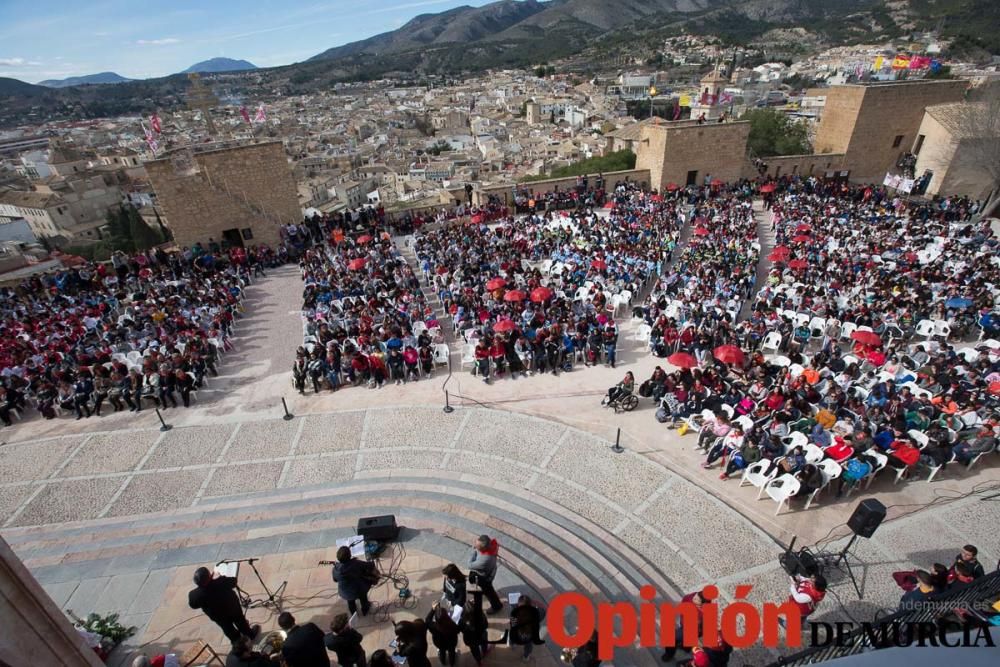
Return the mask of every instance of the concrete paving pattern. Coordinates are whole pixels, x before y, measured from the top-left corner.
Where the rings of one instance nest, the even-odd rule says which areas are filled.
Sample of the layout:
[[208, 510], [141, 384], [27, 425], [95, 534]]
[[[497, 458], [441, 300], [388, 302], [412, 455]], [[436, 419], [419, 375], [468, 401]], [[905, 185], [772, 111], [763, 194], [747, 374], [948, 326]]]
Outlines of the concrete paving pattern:
[[[728, 600], [737, 584], [752, 583], [751, 602], [783, 601], [789, 592], [776, 558], [792, 536], [836, 550], [844, 541], [846, 520], [860, 496], [840, 500], [825, 492], [808, 512], [798, 504], [776, 517], [773, 502], [701, 468], [692, 435], [682, 437], [655, 421], [648, 399], [632, 414], [614, 415], [599, 407], [600, 396], [629, 369], [641, 381], [661, 362], [630, 338], [634, 325], [623, 321], [619, 368], [596, 367], [485, 385], [460, 370], [460, 354], [428, 380], [375, 390], [360, 388], [300, 396], [291, 391], [290, 365], [302, 332], [297, 309], [302, 287], [295, 268], [286, 266], [247, 290], [248, 311], [236, 329], [236, 344], [193, 407], [163, 412], [172, 429], [161, 433], [155, 414], [120, 414], [77, 421], [28, 419], [3, 432], [8, 441], [0, 448], [0, 517], [4, 535], [58, 604], [75, 612], [116, 611], [140, 630], [115, 656], [122, 665], [135, 648], [182, 651], [201, 638], [221, 648], [221, 632], [186, 607], [192, 569], [224, 558], [259, 557], [265, 582], [288, 581], [287, 606], [302, 619], [325, 625], [345, 605], [332, 594], [328, 570], [315, 564], [332, 556], [336, 539], [352, 535], [359, 516], [394, 514], [403, 526], [404, 564], [415, 594], [411, 608], [397, 607], [398, 595], [388, 584], [377, 596], [395, 620], [424, 613], [440, 592], [440, 566], [453, 561], [464, 568], [471, 541], [482, 532], [497, 536], [504, 548], [500, 588], [548, 600], [561, 591], [581, 590], [600, 600], [634, 600], [640, 586], [651, 582], [667, 600], [715, 582]], [[816, 616], [820, 619], [845, 619], [896, 606], [900, 594], [890, 572], [952, 559], [962, 543], [975, 543], [985, 564], [1000, 558], [997, 504], [968, 493], [1000, 478], [992, 461], [971, 471], [949, 469], [933, 483], [877, 479], [868, 492], [890, 507], [890, 521], [855, 548], [864, 596], [860, 601], [849, 583], [835, 575], [831, 594]], [[361, 626], [369, 653], [389, 640], [389, 625], [369, 618]], [[739, 653], [732, 664], [762, 664], [776, 654], [756, 646]], [[622, 651], [613, 664], [655, 664], [653, 653], [633, 649]], [[555, 664], [559, 651], [550, 644], [531, 658], [538, 664]], [[250, 620], [274, 626], [273, 613], [251, 609]], [[500, 648], [492, 662], [515, 662], [514, 649]], [[609, 448], [619, 431], [626, 453], [616, 454]], [[295, 419], [281, 420], [283, 395]], [[456, 412], [444, 414], [444, 388]], [[499, 635], [504, 622], [495, 619], [492, 632]]]

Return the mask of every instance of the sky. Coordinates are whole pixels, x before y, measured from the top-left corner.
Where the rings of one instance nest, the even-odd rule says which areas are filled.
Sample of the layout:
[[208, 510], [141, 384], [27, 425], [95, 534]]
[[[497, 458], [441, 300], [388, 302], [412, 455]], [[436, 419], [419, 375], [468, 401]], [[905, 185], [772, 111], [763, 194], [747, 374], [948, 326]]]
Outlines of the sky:
[[112, 71], [128, 78], [160, 77], [181, 71], [193, 64], [216, 56], [247, 60], [261, 68], [300, 62], [329, 48], [393, 30], [419, 14], [441, 12], [461, 5], [484, 6], [489, 0], [192, 0], [0, 0], [0, 76], [31, 82]]

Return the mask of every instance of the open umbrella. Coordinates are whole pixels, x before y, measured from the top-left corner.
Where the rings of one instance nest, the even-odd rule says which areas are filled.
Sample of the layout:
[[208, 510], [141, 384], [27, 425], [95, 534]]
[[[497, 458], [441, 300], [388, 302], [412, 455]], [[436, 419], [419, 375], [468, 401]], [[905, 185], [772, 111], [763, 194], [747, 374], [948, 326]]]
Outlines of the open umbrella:
[[356, 258], [348, 262], [348, 268], [351, 270], [361, 270], [366, 266], [367, 260], [363, 258]]
[[772, 253], [782, 253], [788, 255], [791, 251], [787, 246], [783, 245], [777, 245], [772, 249]]
[[665, 186], [666, 191], [672, 192], [676, 191], [680, 189], [680, 187], [677, 183], [671, 182]]
[[370, 242], [374, 239], [369, 234], [363, 234], [356, 239], [359, 244], [365, 244]]
[[662, 202], [663, 200], [663, 196], [658, 194], [651, 196], [651, 201], [654, 202]]
[[591, 266], [593, 269], [600, 271], [607, 269], [607, 264], [604, 260], [600, 259], [596, 259], [592, 261]]
[[722, 345], [712, 350], [712, 354], [720, 361], [725, 364], [737, 364], [741, 366], [746, 358], [743, 354], [744, 351], [734, 345]]
[[693, 355], [683, 352], [676, 352], [667, 358], [668, 363], [680, 368], [693, 368], [698, 366], [697, 360]]
[[760, 193], [770, 193], [776, 191], [776, 185], [772, 183], [768, 183], [760, 187]]
[[781, 253], [781, 252], [772, 251], [767, 257], [768, 260], [774, 262], [784, 262], [788, 260], [789, 256], [788, 252]]
[[951, 297], [945, 303], [946, 307], [951, 308], [967, 308], [973, 304], [973, 300], [963, 297]]
[[554, 294], [552, 290], [546, 287], [537, 287], [531, 291], [530, 298], [532, 302], [540, 303], [549, 300]]
[[720, 179], [716, 178], [711, 180], [710, 185], [713, 187], [720, 187], [725, 184], [723, 183], [725, 182]]
[[470, 221], [471, 224], [480, 224], [484, 221], [484, 216], [480, 213], [471, 216]]
[[809, 236], [805, 235], [797, 235], [791, 240], [795, 243], [806, 243], [812, 240]]
[[439, 266], [436, 270], [437, 274], [442, 275], [449, 273], [449, 268], [443, 265]]
[[794, 259], [789, 262], [789, 267], [795, 270], [802, 270], [808, 267], [808, 263], [805, 259]]
[[524, 301], [528, 296], [523, 291], [519, 290], [510, 290], [503, 297], [505, 301], [510, 302], [517, 302]]
[[812, 229], [810, 225], [804, 223], [800, 223], [796, 228], [796, 232], [802, 234], [806, 234], [811, 233]]
[[874, 332], [855, 330], [851, 335], [852, 339], [864, 345], [873, 346], [878, 346], [882, 344], [880, 336]]
[[733, 345], [723, 345], [714, 349], [713, 354], [716, 359], [726, 364], [732, 364], [743, 365], [745, 358], [743, 351], [739, 348]]
[[514, 321], [509, 319], [505, 319], [498, 322], [493, 328], [495, 332], [510, 332], [516, 330], [516, 325]]
[[693, 233], [698, 236], [708, 236], [711, 232], [707, 228], [703, 227], [697, 227]]
[[486, 289], [491, 292], [501, 288], [506, 285], [506, 280], [501, 277], [496, 277], [489, 280], [486, 284]]

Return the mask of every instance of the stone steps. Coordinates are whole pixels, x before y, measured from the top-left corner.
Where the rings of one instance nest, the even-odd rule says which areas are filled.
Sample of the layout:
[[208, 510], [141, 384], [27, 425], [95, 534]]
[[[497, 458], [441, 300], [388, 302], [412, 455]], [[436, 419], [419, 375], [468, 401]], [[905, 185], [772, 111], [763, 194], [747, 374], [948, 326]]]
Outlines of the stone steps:
[[[467, 546], [482, 531], [497, 536], [503, 546], [507, 572], [498, 577], [498, 587], [530, 587], [541, 599], [550, 600], [558, 591], [581, 591], [598, 600], [634, 600], [639, 586], [650, 582], [668, 598], [676, 598], [677, 590], [666, 577], [615, 536], [553, 504], [512, 497], [484, 481], [444, 484], [433, 478], [392, 477], [360, 480], [330, 488], [295, 493], [274, 492], [227, 500], [172, 514], [36, 529], [13, 529], [7, 538], [44, 585], [79, 576], [101, 576], [138, 567], [153, 569], [203, 565], [225, 558], [257, 557], [330, 546], [339, 538], [351, 536], [357, 517], [392, 513], [407, 529], [403, 538], [407, 545], [464, 564]], [[648, 651], [622, 651], [615, 664], [650, 665], [656, 662]]]

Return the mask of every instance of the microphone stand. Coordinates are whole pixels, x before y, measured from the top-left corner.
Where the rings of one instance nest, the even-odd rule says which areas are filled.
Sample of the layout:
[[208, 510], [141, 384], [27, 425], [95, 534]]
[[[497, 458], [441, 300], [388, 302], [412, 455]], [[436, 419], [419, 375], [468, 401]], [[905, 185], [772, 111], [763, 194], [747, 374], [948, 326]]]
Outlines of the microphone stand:
[[273, 591], [267, 586], [255, 564], [260, 558], [247, 558], [245, 559], [230, 559], [222, 560], [217, 564], [232, 563], [247, 563], [253, 571], [258, 581], [266, 594], [266, 597], [254, 599], [237, 584], [237, 589], [241, 595], [241, 601], [245, 609], [256, 608], [273, 608], [279, 612], [283, 611], [283, 598], [287, 585], [287, 580], [282, 582], [278, 588]]

